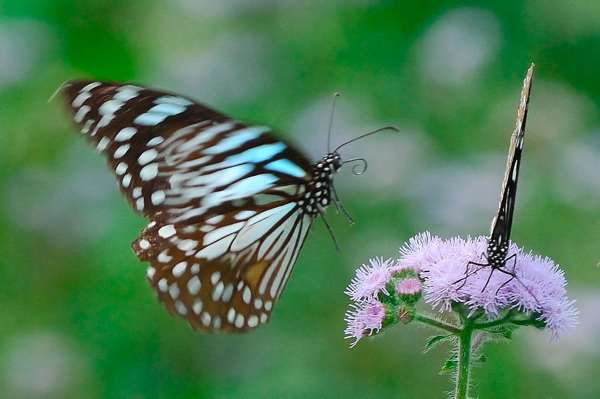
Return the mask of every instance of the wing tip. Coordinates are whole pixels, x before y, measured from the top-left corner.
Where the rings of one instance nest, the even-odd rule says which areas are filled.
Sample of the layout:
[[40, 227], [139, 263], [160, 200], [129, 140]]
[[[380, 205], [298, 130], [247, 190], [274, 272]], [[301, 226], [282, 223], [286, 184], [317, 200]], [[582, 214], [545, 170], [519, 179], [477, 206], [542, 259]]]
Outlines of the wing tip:
[[526, 74], [525, 81], [527, 84], [527, 86], [530, 86], [530, 82], [532, 81], [535, 68], [535, 63], [531, 62], [530, 65], [527, 70]]

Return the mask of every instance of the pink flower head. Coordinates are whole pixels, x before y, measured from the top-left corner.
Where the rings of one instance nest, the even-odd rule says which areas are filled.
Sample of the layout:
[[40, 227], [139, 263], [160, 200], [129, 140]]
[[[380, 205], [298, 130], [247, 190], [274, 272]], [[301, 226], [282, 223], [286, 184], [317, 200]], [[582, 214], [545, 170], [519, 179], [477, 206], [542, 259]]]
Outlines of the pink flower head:
[[[401, 261], [420, 271], [420, 276], [423, 280], [423, 290], [426, 302], [442, 312], [450, 309], [453, 303], [462, 303], [472, 311], [483, 311], [488, 319], [493, 320], [504, 310], [515, 309], [525, 313], [538, 315], [554, 338], [574, 324], [577, 313], [572, 302], [566, 297], [566, 281], [563, 273], [551, 259], [524, 252], [513, 243], [509, 249], [509, 256], [516, 255], [507, 261], [503, 269], [495, 270], [488, 266], [468, 265], [469, 261], [487, 265], [486, 255], [487, 237], [465, 238], [458, 237], [445, 240], [431, 236], [427, 232], [412, 239], [401, 249]], [[515, 278], [503, 271], [515, 274]]]
[[421, 292], [421, 282], [418, 278], [413, 277], [402, 279], [396, 283], [396, 292], [400, 295], [415, 295]]
[[353, 301], [360, 301], [376, 297], [379, 292], [383, 292], [387, 295], [389, 294], [386, 290], [385, 286], [391, 277], [391, 269], [392, 261], [389, 259], [385, 260], [382, 258], [374, 258], [369, 260], [369, 265], [364, 264], [356, 270], [355, 275], [347, 288], [345, 292]]
[[439, 255], [435, 249], [443, 242], [437, 236], [433, 236], [427, 231], [410, 238], [407, 242], [403, 244], [399, 251], [400, 253], [400, 258], [394, 271], [400, 271], [406, 269], [411, 269], [419, 272], [421, 266], [437, 259]]
[[382, 324], [385, 317], [385, 308], [380, 302], [372, 298], [370, 300], [361, 302], [357, 304], [351, 304], [350, 309], [347, 311], [345, 319], [347, 326], [345, 330], [345, 338], [354, 340], [351, 345], [352, 348], [357, 344], [359, 340], [365, 336], [365, 334], [370, 335], [378, 332], [382, 328]]

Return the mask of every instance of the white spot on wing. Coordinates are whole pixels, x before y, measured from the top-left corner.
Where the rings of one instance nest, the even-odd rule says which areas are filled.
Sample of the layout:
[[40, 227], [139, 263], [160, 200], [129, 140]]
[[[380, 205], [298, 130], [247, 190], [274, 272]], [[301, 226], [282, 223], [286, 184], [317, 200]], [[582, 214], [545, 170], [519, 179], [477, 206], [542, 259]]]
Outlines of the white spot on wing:
[[120, 130], [115, 137], [115, 141], [119, 141], [120, 142], [128, 140], [132, 137], [137, 133], [137, 129], [133, 127], [127, 127]]
[[174, 277], [178, 278], [182, 276], [185, 272], [187, 267], [187, 262], [185, 261], [183, 261], [174, 266], [173, 270], [172, 268], [172, 273]]
[[143, 181], [146, 181], [154, 179], [157, 176], [158, 172], [158, 164], [156, 163], [152, 163], [143, 167], [140, 172], [140, 176]]
[[161, 190], [159, 190], [154, 192], [153, 192], [151, 196], [151, 201], [153, 205], [159, 205], [164, 202], [164, 201], [166, 197], [165, 192]]
[[187, 288], [190, 295], [194, 295], [198, 294], [201, 288], [201, 282], [198, 276], [193, 276], [195, 277], [190, 278], [187, 284]]
[[140, 165], [144, 165], [152, 161], [158, 156], [158, 152], [154, 149], [150, 149], [143, 152], [138, 158], [138, 162]]
[[176, 234], [176, 233], [175, 229], [173, 225], [164, 225], [166, 226], [162, 226], [158, 231], [159, 236], [163, 238], [168, 238]]

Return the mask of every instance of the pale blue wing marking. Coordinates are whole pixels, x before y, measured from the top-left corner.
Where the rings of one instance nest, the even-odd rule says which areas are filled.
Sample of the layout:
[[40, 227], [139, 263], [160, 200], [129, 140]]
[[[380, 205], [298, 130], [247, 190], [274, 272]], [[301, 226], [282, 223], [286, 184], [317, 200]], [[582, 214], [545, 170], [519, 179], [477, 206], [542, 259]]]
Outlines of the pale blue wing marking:
[[217, 144], [204, 150], [204, 153], [209, 154], [219, 154], [239, 147], [247, 142], [257, 138], [262, 134], [270, 130], [268, 127], [250, 127], [235, 131], [229, 134], [229, 136], [223, 139]]
[[282, 151], [286, 148], [285, 144], [281, 143], [275, 143], [271, 144], [267, 144], [251, 148], [241, 153], [233, 155], [227, 158], [226, 162], [231, 165], [242, 163], [257, 163], [268, 160], [276, 155]]
[[150, 126], [154, 126], [158, 124], [168, 117], [176, 115], [181, 113], [185, 111], [187, 107], [182, 105], [170, 104], [165, 103], [156, 105], [150, 109], [146, 112], [138, 116], [134, 119], [134, 123], [141, 125]]
[[265, 166], [265, 170], [266, 169], [297, 177], [301, 178], [302, 177], [306, 176], [306, 171], [291, 161], [287, 159], [281, 159], [270, 163]]
[[219, 205], [226, 201], [234, 200], [240, 198], [250, 197], [273, 186], [277, 182], [278, 178], [276, 176], [269, 174], [262, 174], [244, 178], [228, 186], [227, 188], [220, 191], [213, 192], [205, 196], [202, 201], [202, 206], [207, 208]]

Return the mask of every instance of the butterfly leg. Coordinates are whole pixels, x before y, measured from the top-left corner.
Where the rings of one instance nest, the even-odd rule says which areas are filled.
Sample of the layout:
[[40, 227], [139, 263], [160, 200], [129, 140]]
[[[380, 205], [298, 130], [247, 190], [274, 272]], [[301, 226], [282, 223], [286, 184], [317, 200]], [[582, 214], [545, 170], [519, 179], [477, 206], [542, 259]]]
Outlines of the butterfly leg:
[[[459, 290], [465, 285], [468, 278], [469, 277], [477, 273], [485, 267], [490, 266], [487, 264], [478, 263], [470, 261], [467, 264], [464, 276], [461, 278], [452, 283], [453, 285], [462, 282], [462, 284], [456, 289]], [[470, 266], [472, 265], [479, 266], [479, 267], [472, 271], [470, 271]]]
[[499, 291], [512, 281], [512, 280], [516, 278], [518, 279], [515, 273], [516, 265], [516, 253], [506, 259], [505, 264], [511, 259], [513, 259], [513, 263], [512, 270], [513, 271], [509, 272], [500, 268], [498, 270], [501, 272], [510, 276], [509, 280], [508, 278], [504, 283], [502, 283], [496, 291], [496, 296], [499, 292]]
[[485, 291], [485, 290], [487, 287], [495, 270], [501, 270], [498, 268], [494, 267], [490, 268], [492, 269], [487, 279], [485, 284], [482, 289], [481, 292]]
[[336, 207], [337, 212], [343, 214], [346, 218], [348, 220], [349, 224], [354, 224], [354, 221], [352, 217], [345, 207], [343, 205], [338, 195], [334, 185], [332, 182], [331, 187], [334, 203]]
[[333, 230], [329, 223], [328, 222], [322, 210], [320, 210], [320, 214], [323, 221], [334, 243], [337, 252], [341, 252], [340, 247], [337, 240]]
[[507, 261], [513, 258], [513, 262], [512, 271], [510, 271], [499, 269], [498, 270], [505, 274], [506, 274], [512, 277], [506, 282], [502, 285], [508, 284], [507, 283], [513, 279], [517, 279], [516, 280], [531, 296], [536, 302], [539, 306], [541, 306], [540, 302], [530, 289], [530, 288], [525, 285], [518, 277], [515, 272], [516, 268], [516, 259], [517, 255], [516, 253], [507, 258]]

